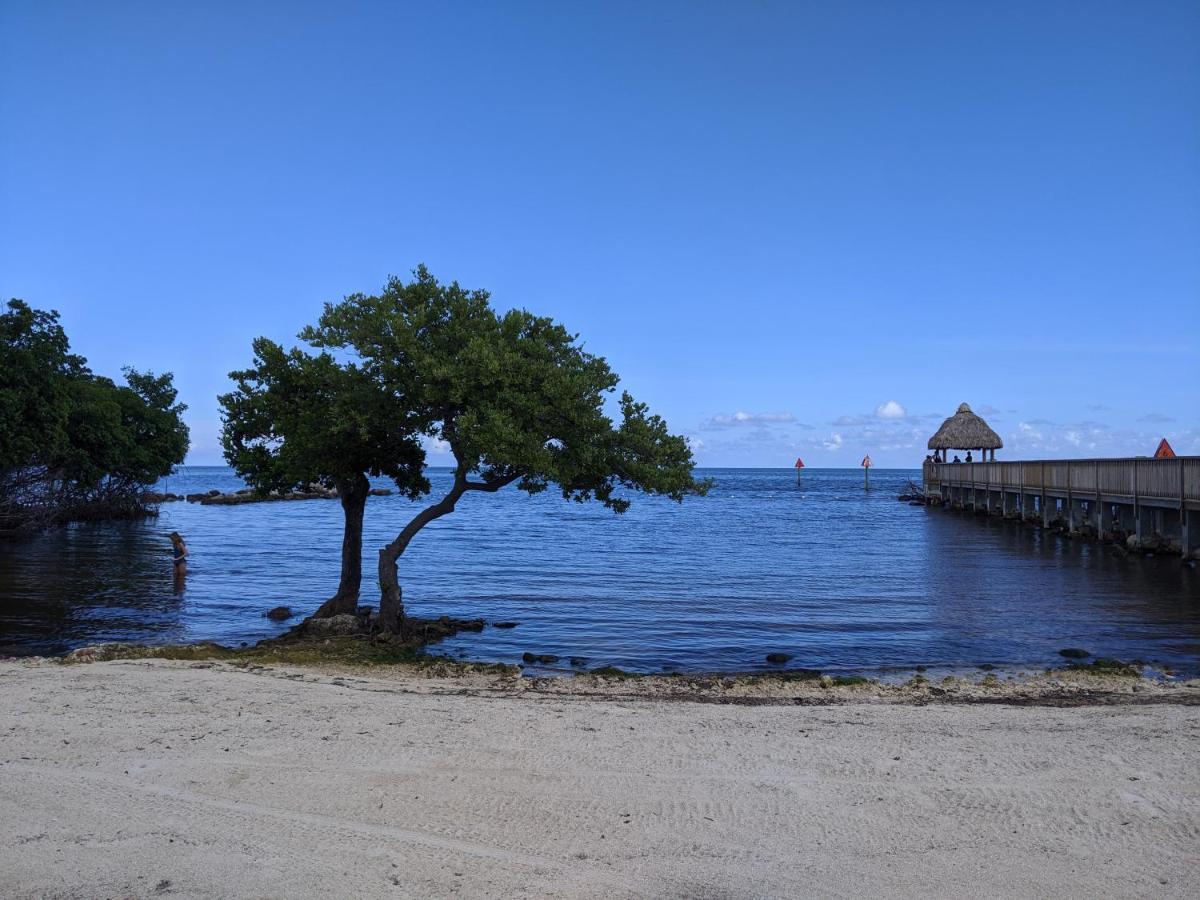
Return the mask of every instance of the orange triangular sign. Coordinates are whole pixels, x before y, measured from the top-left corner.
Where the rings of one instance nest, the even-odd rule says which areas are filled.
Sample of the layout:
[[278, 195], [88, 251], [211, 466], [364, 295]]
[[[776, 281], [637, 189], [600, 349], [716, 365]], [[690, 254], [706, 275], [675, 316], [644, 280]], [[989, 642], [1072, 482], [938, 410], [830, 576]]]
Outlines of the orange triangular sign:
[[797, 458], [794, 467], [798, 469], [804, 468], [804, 464], [801, 458]]
[[1154, 454], [1154, 458], [1175, 458], [1176, 454], [1166, 438], [1163, 438], [1160, 442]]

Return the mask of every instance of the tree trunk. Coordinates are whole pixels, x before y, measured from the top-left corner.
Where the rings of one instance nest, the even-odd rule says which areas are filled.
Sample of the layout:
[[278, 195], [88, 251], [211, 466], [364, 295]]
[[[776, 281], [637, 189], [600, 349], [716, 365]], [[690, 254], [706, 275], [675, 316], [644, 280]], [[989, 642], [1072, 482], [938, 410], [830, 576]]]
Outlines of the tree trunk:
[[339, 587], [334, 596], [330, 598], [313, 614], [312, 618], [326, 618], [341, 614], [352, 614], [356, 612], [361, 587], [362, 533], [365, 506], [370, 490], [370, 485], [365, 475], [360, 473], [351, 481], [338, 481], [336, 484], [344, 514], [344, 529]]
[[481, 483], [468, 481], [460, 464], [452, 489], [438, 502], [422, 510], [407, 524], [394, 541], [380, 551], [378, 573], [381, 590], [379, 614], [379, 626], [382, 631], [403, 634], [404, 614], [401, 588], [398, 581], [398, 560], [416, 534], [427, 524], [453, 511], [458, 500], [468, 491], [482, 491], [493, 493], [516, 480], [519, 474], [512, 474]]
[[380, 550], [378, 574], [381, 590], [379, 613], [379, 626], [382, 631], [403, 634], [404, 613], [401, 588], [398, 581], [398, 559], [419, 530], [432, 521], [453, 511], [458, 500], [468, 487], [465, 478], [456, 476], [453, 488], [439, 502], [424, 509], [409, 522], [394, 541]]

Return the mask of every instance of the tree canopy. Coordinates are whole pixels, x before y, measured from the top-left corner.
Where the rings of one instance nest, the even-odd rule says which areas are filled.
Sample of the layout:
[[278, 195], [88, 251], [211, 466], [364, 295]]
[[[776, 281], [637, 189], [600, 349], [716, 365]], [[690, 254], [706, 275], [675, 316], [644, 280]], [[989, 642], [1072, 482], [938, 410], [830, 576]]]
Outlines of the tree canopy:
[[308, 354], [296, 347], [289, 350], [262, 336], [253, 342], [254, 367], [229, 373], [237, 388], [219, 398], [223, 411], [222, 443], [228, 463], [253, 487], [263, 492], [284, 491], [317, 483], [333, 488], [362, 474], [390, 477], [402, 493], [414, 500], [429, 489], [421, 467], [425, 456], [410, 423], [411, 414], [401, 395], [384, 390], [379, 379], [355, 363], [339, 363], [330, 353]]
[[83, 357], [72, 353], [57, 312], [36, 310], [21, 300], [10, 300], [0, 318], [0, 531], [9, 532], [70, 519], [142, 514], [147, 511], [140, 498], [141, 491], [183, 460], [188, 447], [188, 430], [181, 417], [186, 407], [178, 403], [171, 377], [124, 368], [125, 385], [92, 373]]
[[230, 373], [237, 388], [219, 398], [223, 411], [222, 443], [227, 461], [258, 492], [285, 491], [318, 483], [337, 489], [344, 513], [342, 567], [338, 591], [316, 613], [323, 616], [355, 611], [361, 578], [361, 535], [364, 510], [369, 488], [368, 475], [390, 477], [402, 494], [414, 500], [430, 489], [423, 471], [424, 454], [404, 396], [386, 388], [374, 372], [353, 363], [341, 363], [328, 353], [313, 355], [296, 348], [288, 350], [262, 336], [253, 342], [254, 367]]
[[396, 562], [417, 532], [427, 523], [453, 510], [457, 500], [470, 491], [492, 492], [512, 483], [532, 495], [554, 486], [564, 498], [581, 502], [593, 499], [620, 513], [629, 507], [631, 491], [658, 494], [677, 500], [707, 490], [707, 483], [694, 480], [692, 452], [685, 438], [670, 433], [664, 421], [624, 392], [617, 403], [618, 425], [605, 409], [606, 398], [614, 394], [619, 380], [603, 358], [586, 351], [576, 336], [552, 320], [517, 308], [501, 314], [492, 308], [488, 292], [441, 284], [421, 265], [409, 283], [392, 277], [379, 295], [353, 294], [337, 304], [328, 304], [317, 325], [300, 335], [315, 346], [352, 350], [390, 392], [405, 399], [415, 429], [447, 445], [455, 461], [454, 485], [442, 500], [418, 513], [381, 553], [379, 573], [382, 591], [380, 617], [384, 629], [398, 628], [403, 615]]

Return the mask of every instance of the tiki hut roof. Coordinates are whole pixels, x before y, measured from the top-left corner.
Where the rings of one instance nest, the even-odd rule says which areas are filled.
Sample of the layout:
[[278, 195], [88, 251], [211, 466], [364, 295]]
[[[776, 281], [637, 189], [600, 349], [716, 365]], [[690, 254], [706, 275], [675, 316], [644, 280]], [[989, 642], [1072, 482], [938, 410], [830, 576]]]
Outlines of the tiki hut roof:
[[961, 403], [954, 415], [946, 419], [936, 433], [928, 441], [928, 448], [933, 450], [954, 449], [996, 449], [1004, 447], [1002, 440], [987, 424], [984, 420], [974, 413], [966, 403]]

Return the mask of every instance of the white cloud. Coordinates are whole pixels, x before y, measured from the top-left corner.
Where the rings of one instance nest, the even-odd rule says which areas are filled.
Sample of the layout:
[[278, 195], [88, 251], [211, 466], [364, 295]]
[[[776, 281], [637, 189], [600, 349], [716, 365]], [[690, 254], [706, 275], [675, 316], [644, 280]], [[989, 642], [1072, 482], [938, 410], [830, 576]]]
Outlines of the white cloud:
[[830, 451], [839, 449], [842, 446], [843, 440], [839, 433], [833, 432], [830, 437], [822, 441], [822, 445], [825, 449]]
[[700, 424], [700, 428], [706, 430], [746, 426], [766, 427], [772, 425], [794, 423], [796, 420], [794, 415], [786, 412], [764, 413], [750, 413], [740, 410], [731, 414], [717, 414]]
[[894, 400], [889, 400], [876, 407], [875, 416], [881, 419], [902, 419], [907, 415], [907, 411], [901, 404]]
[[[1116, 426], [1093, 420], [1062, 424], [1042, 419], [1018, 422], [1016, 430], [1006, 435], [1004, 452], [1009, 459], [1049, 457], [1096, 456], [1117, 457], [1151, 454], [1160, 436], [1152, 432]], [[1196, 432], [1186, 429], [1167, 433], [1187, 440]]]

